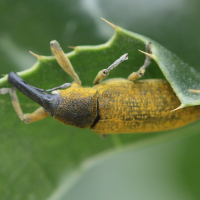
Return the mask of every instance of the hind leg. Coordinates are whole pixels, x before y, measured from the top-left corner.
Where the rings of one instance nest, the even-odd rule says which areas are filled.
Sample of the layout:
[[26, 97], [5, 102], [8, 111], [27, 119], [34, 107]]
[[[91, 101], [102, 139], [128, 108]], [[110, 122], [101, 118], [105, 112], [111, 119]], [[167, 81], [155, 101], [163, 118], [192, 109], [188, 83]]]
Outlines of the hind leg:
[[0, 94], [4, 94], [8, 93], [10, 94], [12, 103], [15, 110], [19, 118], [26, 123], [31, 123], [47, 117], [48, 116], [50, 115], [45, 111], [44, 111], [43, 107], [41, 107], [34, 111], [33, 113], [29, 114], [30, 113], [26, 114], [23, 114], [23, 113], [20, 106], [18, 98], [16, 94], [16, 90], [13, 86], [13, 88], [1, 88], [0, 90]]
[[[146, 68], [150, 65], [151, 61], [151, 57], [147, 55], [146, 54], [146, 58], [143, 66], [136, 72], [131, 73], [127, 79], [131, 81], [135, 81], [135, 80], [140, 78], [144, 75], [145, 71]], [[150, 49], [150, 44], [151, 44], [150, 42], [146, 44], [146, 52], [147, 54], [151, 54], [152, 53]]]

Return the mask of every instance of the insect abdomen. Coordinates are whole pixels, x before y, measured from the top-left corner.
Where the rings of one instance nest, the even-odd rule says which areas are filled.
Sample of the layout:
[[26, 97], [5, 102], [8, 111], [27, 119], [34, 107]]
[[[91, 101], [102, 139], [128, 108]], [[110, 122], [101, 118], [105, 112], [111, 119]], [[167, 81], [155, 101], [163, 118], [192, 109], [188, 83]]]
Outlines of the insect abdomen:
[[133, 82], [122, 79], [116, 79], [114, 80], [110, 80], [103, 82], [96, 87], [98, 91], [99, 115], [99, 120], [91, 128], [94, 132], [102, 134], [119, 133], [134, 133], [147, 132], [162, 131], [180, 127], [185, 125], [199, 118], [200, 110], [200, 106], [191, 107], [185, 108], [172, 112], [171, 111], [179, 106], [180, 106], [180, 102], [176, 95], [173, 91], [171, 87], [166, 81], [162, 80], [153, 80], [137, 81]]

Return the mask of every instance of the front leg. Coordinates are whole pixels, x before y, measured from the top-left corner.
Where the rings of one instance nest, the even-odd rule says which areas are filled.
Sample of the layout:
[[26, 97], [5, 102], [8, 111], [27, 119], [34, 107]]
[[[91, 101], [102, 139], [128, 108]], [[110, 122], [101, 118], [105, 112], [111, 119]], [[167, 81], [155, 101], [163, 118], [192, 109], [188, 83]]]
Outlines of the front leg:
[[13, 88], [1, 88], [0, 90], [0, 94], [4, 94], [8, 93], [10, 94], [12, 103], [15, 110], [19, 118], [26, 123], [31, 123], [47, 117], [49, 114], [41, 107], [34, 111], [33, 113], [29, 114], [30, 113], [26, 114], [23, 113], [21, 108], [19, 102], [18, 98], [16, 94], [16, 90], [13, 86]]
[[123, 61], [128, 59], [128, 53], [127, 53], [123, 55], [118, 59], [111, 65], [106, 69], [104, 69], [98, 72], [98, 73], [94, 80], [93, 84], [95, 85], [100, 83], [100, 81], [108, 76], [110, 71], [112, 70], [122, 62], [123, 62]]
[[50, 45], [52, 52], [55, 56], [58, 63], [63, 69], [65, 71], [74, 79], [77, 84], [81, 85], [81, 81], [80, 80], [71, 63], [68, 58], [63, 51], [59, 44], [56, 40], [54, 40], [50, 42]]

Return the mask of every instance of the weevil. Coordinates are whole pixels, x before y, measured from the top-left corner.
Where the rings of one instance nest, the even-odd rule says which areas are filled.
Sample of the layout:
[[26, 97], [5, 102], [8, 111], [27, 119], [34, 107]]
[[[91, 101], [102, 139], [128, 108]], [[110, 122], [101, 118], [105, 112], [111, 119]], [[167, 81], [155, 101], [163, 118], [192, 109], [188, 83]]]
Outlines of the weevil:
[[[71, 125], [80, 128], [90, 127], [91, 130], [99, 134], [138, 133], [161, 131], [177, 128], [194, 121], [199, 118], [200, 106], [189, 107], [170, 112], [180, 105], [180, 101], [167, 81], [156, 79], [141, 80], [135, 81], [144, 75], [146, 68], [151, 64], [151, 57], [150, 42], [146, 46], [146, 56], [144, 64], [137, 72], [133, 72], [127, 79], [121, 78], [110, 79], [103, 81], [101, 80], [109, 75], [109, 72], [124, 60], [128, 59], [128, 53], [122, 56], [106, 69], [100, 71], [94, 80], [94, 87], [82, 87], [81, 82], [77, 74], [74, 70], [69, 60], [61, 48], [57, 41], [53, 40], [50, 44], [51, 49], [56, 58], [58, 63], [74, 80], [73, 84], [67, 83], [55, 88], [47, 90], [40, 89], [30, 85], [13, 72], [9, 73], [8, 80], [14, 87], [12, 88], [4, 88], [0, 89], [0, 94], [4, 94], [9, 93], [15, 110], [19, 118], [26, 123], [31, 123], [45, 118], [50, 115], [55, 119], [67, 125]], [[34, 112], [30, 114], [23, 114], [17, 97], [16, 88], [41, 106]]]

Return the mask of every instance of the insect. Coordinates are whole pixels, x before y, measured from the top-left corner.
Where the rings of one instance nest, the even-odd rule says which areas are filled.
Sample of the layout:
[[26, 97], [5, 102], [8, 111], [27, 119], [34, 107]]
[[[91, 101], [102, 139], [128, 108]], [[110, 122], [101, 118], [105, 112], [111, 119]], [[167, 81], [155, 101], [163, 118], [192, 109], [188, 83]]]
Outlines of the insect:
[[[133, 72], [127, 79], [117, 78], [104, 81], [101, 80], [108, 76], [110, 71], [123, 61], [129, 58], [127, 53], [122, 56], [106, 69], [99, 71], [94, 81], [94, 86], [87, 88], [81, 86], [81, 82], [78, 76], [74, 70], [69, 60], [56, 40], [50, 42], [51, 49], [55, 56], [59, 64], [74, 80], [73, 84], [67, 83], [55, 88], [47, 90], [40, 89], [30, 85], [13, 72], [9, 73], [8, 80], [14, 87], [12, 88], [4, 88], [0, 89], [0, 94], [4, 94], [9, 93], [15, 110], [20, 119], [26, 123], [31, 123], [44, 118], [51, 116], [55, 119], [67, 125], [71, 125], [80, 128], [90, 127], [90, 129], [99, 134], [134, 133], [162, 131], [180, 127], [194, 121], [199, 118], [200, 106], [189, 107], [170, 112], [179, 106], [180, 102], [173, 90], [167, 81], [163, 80], [154, 79], [135, 81], [144, 75], [146, 68], [151, 64], [151, 57], [147, 55], [152, 53], [150, 49], [150, 42], [146, 46], [146, 58], [144, 64], [137, 72]], [[23, 114], [17, 97], [15, 88], [16, 88], [41, 106], [37, 110], [30, 114]]]

